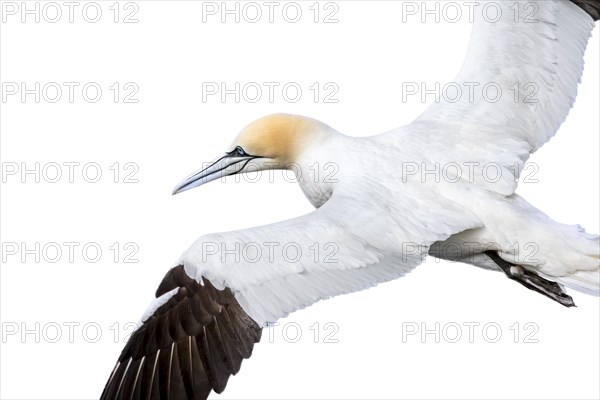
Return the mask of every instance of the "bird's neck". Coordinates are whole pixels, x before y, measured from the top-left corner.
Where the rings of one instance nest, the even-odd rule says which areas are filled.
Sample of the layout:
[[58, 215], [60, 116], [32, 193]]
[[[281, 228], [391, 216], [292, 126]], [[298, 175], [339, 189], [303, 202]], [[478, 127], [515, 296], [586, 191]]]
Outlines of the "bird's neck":
[[297, 159], [293, 166], [294, 173], [302, 190], [311, 203], [317, 208], [323, 205], [331, 196], [336, 184], [339, 180], [340, 164], [339, 160], [336, 158], [335, 145], [337, 137], [336, 132], [332, 132], [323, 137], [317, 146], [311, 146]]

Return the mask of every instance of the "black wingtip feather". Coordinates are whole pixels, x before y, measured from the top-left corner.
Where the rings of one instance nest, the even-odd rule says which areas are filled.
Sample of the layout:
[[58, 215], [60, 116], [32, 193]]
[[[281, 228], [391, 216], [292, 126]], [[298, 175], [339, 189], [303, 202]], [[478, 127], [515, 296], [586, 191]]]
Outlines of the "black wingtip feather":
[[238, 373], [242, 360], [251, 356], [253, 345], [260, 340], [261, 328], [243, 310], [230, 289], [219, 290], [206, 278], [201, 284], [187, 275], [183, 266], [178, 266], [168, 272], [156, 291], [157, 297], [178, 288], [177, 293], [157, 309], [131, 336], [120, 357], [118, 363], [101, 396], [101, 400], [130, 399], [134, 400], [167, 399], [206, 399], [212, 390], [219, 393], [224, 390], [230, 375]]
[[600, 18], [600, 0], [570, 0], [577, 5], [587, 13], [594, 21], [598, 21]]

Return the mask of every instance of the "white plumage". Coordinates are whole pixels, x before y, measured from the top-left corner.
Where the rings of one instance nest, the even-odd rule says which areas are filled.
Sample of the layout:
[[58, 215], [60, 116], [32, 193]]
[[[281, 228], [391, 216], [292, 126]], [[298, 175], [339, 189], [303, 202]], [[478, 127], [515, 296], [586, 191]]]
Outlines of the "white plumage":
[[[562, 285], [597, 296], [600, 288], [600, 237], [585, 233], [581, 228], [556, 223], [513, 192], [526, 159], [554, 135], [573, 104], [583, 67], [583, 54], [595, 21], [571, 1], [493, 2], [502, 9], [500, 20], [488, 21], [479, 12], [465, 63], [454, 83], [463, 88], [479, 88], [455, 100], [450, 98], [432, 105], [412, 124], [380, 135], [362, 138], [347, 137], [321, 122], [304, 117], [280, 114], [263, 118], [244, 128], [227, 153], [208, 167], [193, 174], [174, 188], [176, 194], [227, 175], [276, 167], [296, 170], [301, 188], [317, 210], [304, 216], [266, 226], [202, 236], [185, 252], [160, 285], [156, 298], [123, 352], [102, 397], [113, 398], [159, 388], [162, 393], [186, 394], [189, 398], [207, 396], [210, 390], [223, 391], [229, 374], [235, 374], [260, 335], [260, 328], [294, 311], [330, 297], [359, 290], [403, 276], [430, 255], [504, 271], [511, 278], [568, 306], [573, 302], [562, 290]], [[537, 11], [530, 19], [515, 18], [514, 8], [534, 4]], [[314, 166], [335, 165], [335, 175], [314, 179]], [[480, 90], [487, 86], [501, 92], [499, 97]], [[187, 368], [173, 369], [173, 359]], [[151, 377], [149, 390], [143, 377]]]
[[[497, 22], [490, 22], [477, 12], [470, 44], [464, 64], [454, 82], [466, 90], [457, 102], [442, 101], [431, 106], [412, 124], [384, 134], [383, 141], [400, 146], [409, 141], [416, 141], [415, 147], [420, 149], [424, 160], [432, 163], [469, 162], [478, 163], [473, 174], [477, 183], [501, 194], [510, 195], [516, 189], [518, 176], [529, 156], [551, 138], [565, 119], [575, 100], [578, 84], [584, 67], [583, 56], [588, 40], [595, 25], [593, 20], [574, 4], [567, 1], [523, 2], [496, 2], [497, 7], [502, 7], [502, 18]], [[489, 163], [496, 163], [504, 168], [501, 181], [494, 183], [482, 178], [481, 168]], [[538, 22], [528, 22], [523, 14], [516, 23], [514, 8], [522, 10], [529, 4], [535, 4], [537, 11], [532, 18]], [[495, 90], [499, 87], [502, 93], [497, 102]], [[467, 95], [469, 86], [475, 89]], [[489, 93], [482, 89], [487, 85]]]
[[[242, 307], [259, 324], [280, 318], [297, 309], [334, 295], [355, 291], [402, 276], [420, 263], [433, 243], [451, 238], [437, 247], [457, 242], [465, 250], [468, 243], [477, 243], [475, 254], [497, 249], [507, 261], [523, 264], [546, 277], [578, 290], [597, 295], [599, 284], [599, 237], [587, 234], [578, 228], [557, 224], [514, 193], [520, 172], [528, 156], [552, 137], [567, 115], [574, 101], [583, 67], [583, 54], [595, 22], [576, 5], [565, 1], [540, 2], [535, 22], [514, 21], [513, 2], [500, 2], [504, 16], [496, 23], [485, 20], [480, 13], [474, 25], [473, 36], [464, 65], [455, 82], [466, 88], [469, 82], [483, 86], [490, 82], [504, 91], [497, 102], [486, 101], [482, 90], [473, 90], [474, 97], [463, 95], [457, 103], [445, 101], [431, 105], [413, 124], [370, 138], [350, 138], [318, 123], [316, 128], [324, 132], [301, 156], [300, 184], [313, 204], [320, 205], [322, 192], [335, 193], [325, 205], [310, 215], [263, 227], [200, 237], [180, 259], [190, 276], [206, 276], [215, 284], [234, 289]], [[239, 244], [271, 241], [284, 244], [298, 242], [306, 254], [297, 262], [286, 262], [280, 252], [277, 259], [268, 263], [263, 259], [251, 265], [214, 257], [202, 258], [202, 243], [225, 243], [225, 249]], [[335, 242], [340, 245], [339, 263], [313, 263], [309, 248], [315, 241], [321, 243]], [[311, 165], [329, 163], [339, 166], [338, 183], [313, 182], [309, 170]], [[517, 85], [534, 84], [535, 95], [520, 89], [517, 100], [511, 88]], [[420, 244], [419, 254], [408, 256], [401, 250]], [[462, 261], [469, 262], [474, 254], [461, 254]], [[424, 172], [439, 170], [439, 179]], [[449, 175], [455, 171], [463, 172], [459, 179]], [[446, 258], [450, 256], [439, 252], [435, 256]], [[456, 163], [460, 168], [449, 168], [443, 168]], [[485, 258], [474, 263], [489, 263]]]

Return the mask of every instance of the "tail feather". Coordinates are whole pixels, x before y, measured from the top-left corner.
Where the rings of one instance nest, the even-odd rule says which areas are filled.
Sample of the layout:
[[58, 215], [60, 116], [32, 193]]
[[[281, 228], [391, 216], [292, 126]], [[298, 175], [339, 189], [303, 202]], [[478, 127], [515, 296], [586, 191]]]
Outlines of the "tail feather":
[[[596, 296], [600, 296], [600, 236], [593, 234], [586, 233], [582, 227], [578, 226], [569, 226], [563, 225], [560, 230], [555, 231], [563, 234], [559, 236], [563, 246], [557, 245], [556, 247], [558, 251], [551, 254], [555, 257], [548, 257], [549, 263], [564, 267], [562, 268], [551, 268], [552, 272], [557, 272], [562, 270], [562, 273], [553, 273], [547, 278], [557, 282], [568, 288], [587, 294]], [[542, 267], [540, 273], [550, 272]], [[557, 227], [562, 225], [557, 223]]]
[[598, 269], [594, 271], [580, 270], [566, 276], [553, 278], [558, 282], [566, 287], [584, 293], [596, 296], [600, 296], [600, 271]]

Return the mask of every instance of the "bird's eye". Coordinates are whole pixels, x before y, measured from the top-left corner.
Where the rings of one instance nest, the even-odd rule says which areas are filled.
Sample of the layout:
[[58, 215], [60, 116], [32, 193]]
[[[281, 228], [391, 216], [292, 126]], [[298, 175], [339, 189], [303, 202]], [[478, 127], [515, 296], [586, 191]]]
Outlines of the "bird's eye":
[[237, 146], [235, 150], [236, 154], [240, 156], [242, 156], [246, 155], [246, 152], [239, 146]]

